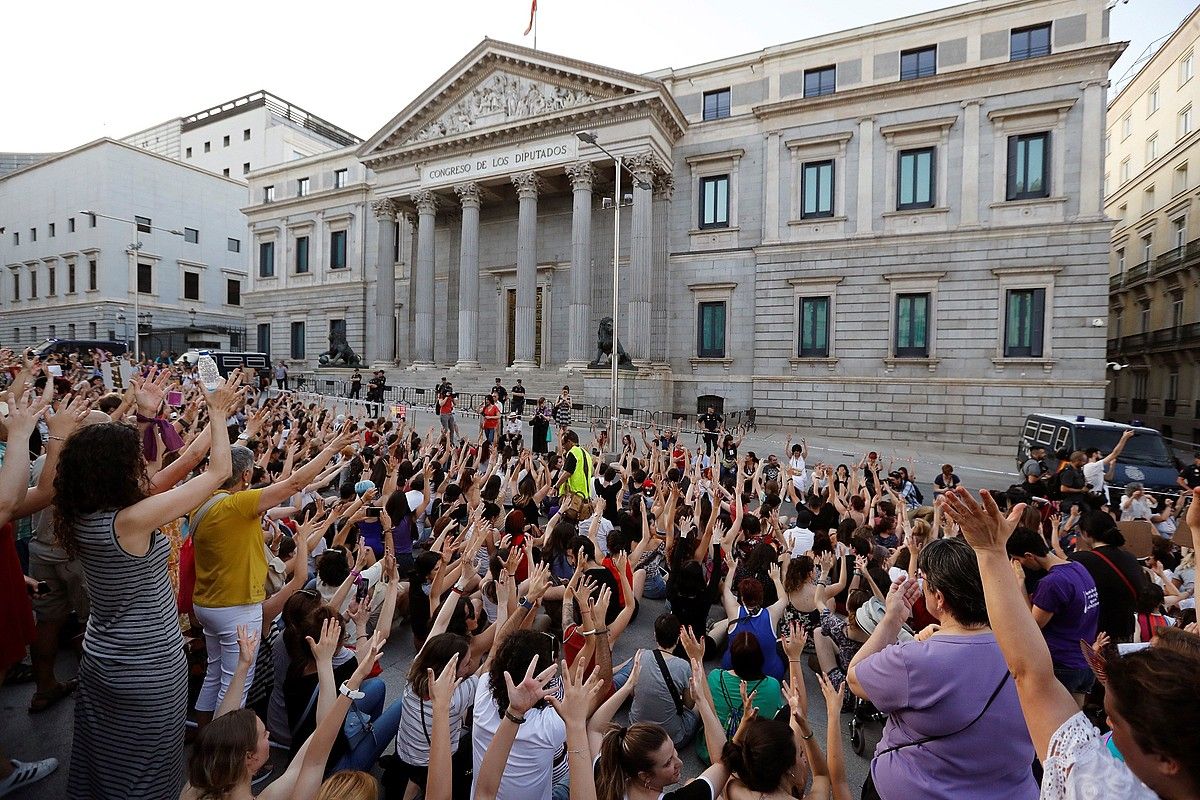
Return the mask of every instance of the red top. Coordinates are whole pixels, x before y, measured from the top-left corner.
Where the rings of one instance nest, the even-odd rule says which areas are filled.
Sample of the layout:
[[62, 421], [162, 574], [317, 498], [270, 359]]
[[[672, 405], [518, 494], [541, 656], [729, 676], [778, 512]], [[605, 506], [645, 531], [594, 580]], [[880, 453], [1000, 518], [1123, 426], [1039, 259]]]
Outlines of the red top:
[[494, 403], [488, 402], [482, 407], [482, 427], [485, 429], [495, 429], [499, 427], [500, 407]]

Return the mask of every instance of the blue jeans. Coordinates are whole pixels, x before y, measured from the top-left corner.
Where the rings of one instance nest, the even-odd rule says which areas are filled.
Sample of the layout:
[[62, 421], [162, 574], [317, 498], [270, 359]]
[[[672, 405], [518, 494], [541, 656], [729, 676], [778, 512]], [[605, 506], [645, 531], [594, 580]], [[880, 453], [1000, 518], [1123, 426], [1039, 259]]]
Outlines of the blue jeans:
[[619, 669], [614, 671], [613, 678], [613, 685], [614, 691], [618, 690], [629, 680], [632, 670], [634, 662], [632, 656], [627, 663]]
[[667, 593], [665, 580], [663, 578], [661, 569], [648, 569], [646, 572], [646, 580], [643, 589], [643, 598], [658, 600], [665, 598]]
[[342, 756], [331, 771], [351, 770], [370, 771], [386, 748], [396, 737], [401, 718], [402, 702], [398, 700], [384, 709], [386, 686], [382, 678], [372, 678], [363, 682], [360, 688], [366, 696], [353, 704], [347, 716], [359, 713], [372, 721], [371, 731], [357, 736], [350, 750]]

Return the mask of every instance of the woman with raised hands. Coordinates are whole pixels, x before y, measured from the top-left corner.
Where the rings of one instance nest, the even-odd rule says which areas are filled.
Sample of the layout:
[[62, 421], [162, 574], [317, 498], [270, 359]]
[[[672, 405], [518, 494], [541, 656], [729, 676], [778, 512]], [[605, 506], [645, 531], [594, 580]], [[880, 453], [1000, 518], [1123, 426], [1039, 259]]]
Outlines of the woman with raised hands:
[[[323, 701], [329, 700], [329, 708], [298, 752], [286, 771], [254, 798], [251, 786], [252, 776], [269, 758], [269, 742], [266, 728], [253, 711], [246, 709], [226, 712], [225, 701], [215, 714], [214, 720], [197, 735], [188, 764], [188, 784], [181, 796], [182, 800], [314, 800], [321, 788], [327, 759], [362, 683], [375, 665], [385, 642], [380, 631], [365, 644], [356, 670], [336, 689], [331, 681], [322, 685]], [[320, 643], [309, 637], [308, 643], [314, 654], [319, 653], [325, 668], [332, 674], [331, 657], [341, 636], [341, 625], [334, 621], [323, 627]], [[236, 704], [237, 694], [231, 692], [226, 694], [229, 704]], [[242, 670], [242, 680], [248, 664]], [[157, 797], [167, 796], [160, 791]]]
[[[1112, 739], [1124, 760], [1112, 758], [1099, 731], [1089, 721], [1066, 688], [1054, 678], [1052, 657], [1013, 570], [1004, 545], [1019, 523], [1025, 505], [1017, 505], [1006, 518], [989, 492], [981, 492], [982, 505], [960, 486], [943, 494], [947, 514], [959, 525], [967, 542], [974, 548], [996, 639], [1015, 681], [1023, 715], [1044, 770], [1041, 794], [1043, 800], [1096, 797], [1184, 800], [1200, 797], [1200, 727], [1193, 723], [1200, 715], [1200, 691], [1194, 678], [1200, 670], [1200, 658], [1173, 648], [1154, 647], [1106, 659], [1105, 709], [1113, 732]], [[1193, 490], [1195, 499], [1188, 513], [1188, 525], [1200, 530], [1200, 490]]]
[[[117, 422], [84, 427], [72, 434], [65, 444], [55, 476], [55, 534], [64, 549], [80, 558], [92, 601], [80, 665], [68, 793], [72, 797], [128, 799], [174, 795], [182, 785], [188, 671], [168, 567], [170, 544], [157, 529], [205, 501], [232, 473], [229, 437], [213, 435], [207, 470], [171, 490], [150, 494], [141, 437], [135, 428]], [[235, 374], [205, 397], [211, 424], [222, 425], [241, 398], [240, 375]]]

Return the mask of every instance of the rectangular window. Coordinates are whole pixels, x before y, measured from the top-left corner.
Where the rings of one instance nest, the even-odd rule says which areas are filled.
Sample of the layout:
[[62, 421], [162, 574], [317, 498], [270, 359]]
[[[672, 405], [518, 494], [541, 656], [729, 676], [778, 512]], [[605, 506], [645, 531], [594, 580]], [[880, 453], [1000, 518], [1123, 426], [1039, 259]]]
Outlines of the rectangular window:
[[67, 268], [68, 270], [67, 277], [68, 281], [67, 292], [69, 294], [74, 294], [76, 291], [76, 267], [74, 263], [69, 263]]
[[68, 323], [68, 338], [72, 339], [76, 338], [76, 323]]
[[97, 261], [93, 259], [88, 261], [88, 291], [96, 291], [98, 283], [97, 266]]
[[190, 243], [197, 244], [199, 239], [199, 233], [197, 229], [184, 227], [184, 241]]
[[233, 306], [240, 306], [241, 285], [241, 281], [237, 279], [227, 279], [227, 295], [226, 304]]
[[828, 217], [834, 216], [833, 201], [833, 160], [804, 163], [802, 170], [802, 194], [803, 200], [801, 214], [802, 219]]
[[731, 112], [731, 91], [728, 87], [717, 90], [703, 93], [703, 120], [715, 120], [729, 117]]
[[[97, 323], [93, 322], [89, 322], [89, 338], [93, 339], [97, 338]], [[115, 335], [110, 328], [109, 337], [110, 341], [115, 339]]]
[[335, 270], [347, 267], [347, 231], [343, 230], [330, 233], [330, 268]]
[[275, 273], [274, 266], [274, 242], [269, 241], [260, 243], [259, 256], [259, 276], [264, 278], [269, 277], [273, 277]]
[[290, 332], [290, 354], [292, 359], [301, 359], [305, 358], [305, 323], [301, 321], [291, 323]]
[[207, 140], [204, 144], [203, 148], [205, 153], [209, 153], [211, 150], [211, 142]]
[[1132, 128], [1131, 125], [1131, 119], [1130, 115], [1126, 115], [1121, 122], [1121, 136], [1123, 141], [1131, 135]]
[[268, 323], [259, 323], [256, 327], [256, 341], [257, 351], [269, 354], [271, 347], [271, 325]]
[[30, 327], [31, 337], [31, 341], [39, 341], [37, 333], [38, 330], [36, 325]]
[[339, 169], [334, 171], [334, 188], [342, 188], [347, 185], [348, 171], [347, 169]]
[[1153, 114], [1160, 106], [1160, 89], [1158, 84], [1155, 84], [1149, 91], [1147, 97], [1147, 116]]
[[14, 231], [12, 235], [13, 243], [14, 246], [20, 246], [20, 241], [19, 232]]
[[240, 240], [235, 238], [227, 238], [227, 250], [230, 252], [240, 252]]
[[1122, 185], [1130, 180], [1131, 176], [1131, 165], [1128, 157], [1123, 159], [1120, 165], [1120, 178]]
[[137, 268], [137, 292], [140, 294], [153, 294], [153, 289], [152, 268], [150, 264], [138, 263]]
[[1182, 139], [1191, 132], [1193, 123], [1192, 116], [1192, 107], [1189, 103], [1178, 115], [1178, 138]]
[[1146, 157], [1147, 165], [1158, 157], [1157, 134], [1153, 134], [1146, 140]]
[[185, 151], [185, 158], [190, 159], [192, 158], [192, 149], [191, 147], [187, 147]]
[[1116, 251], [1117, 255], [1117, 265], [1118, 273], [1124, 273], [1126, 266], [1126, 254], [1124, 248], [1121, 248]]
[[902, 51], [900, 58], [900, 80], [903, 81], [936, 75], [936, 44], [924, 47], [910, 50]]
[[14, 325], [13, 332], [13, 342], [19, 342], [21, 337], [20, 332], [20, 328]]
[[725, 351], [726, 302], [722, 301], [700, 302], [698, 308], [698, 333], [697, 354], [698, 358], [725, 358]]
[[1150, 330], [1151, 320], [1151, 305], [1148, 301], [1142, 303], [1140, 306], [1140, 328], [1139, 332], [1144, 333], [1148, 332]]
[[1008, 200], [1016, 200], [1049, 197], [1049, 132], [1011, 136], [1008, 140], [1008, 167], [1006, 196]]
[[1010, 31], [1010, 61], [1016, 61], [1041, 56], [1049, 55], [1051, 51], [1050, 35], [1051, 27], [1050, 22], [1014, 29]]
[[834, 94], [836, 86], [836, 67], [831, 65], [808, 70], [804, 74], [804, 97], [810, 97]]
[[230, 168], [225, 168], [221, 171], [224, 177], [229, 177], [230, 175]]
[[243, 141], [251, 141], [251, 129], [244, 129], [243, 134]]
[[1174, 248], [1182, 248], [1186, 241], [1186, 217], [1179, 217], [1172, 221], [1172, 231], [1174, 239]]
[[699, 182], [700, 205], [699, 214], [699, 228], [706, 228], [727, 227], [729, 223], [729, 175], [715, 175], [701, 178]]
[[275, 198], [275, 190], [273, 185], [263, 187], [263, 202], [266, 203], [274, 202]]
[[36, 271], [30, 272], [30, 298], [34, 299], [38, 297], [38, 275]]
[[141, 233], [152, 233], [152, 222], [151, 218], [139, 216], [135, 216], [135, 221], [137, 224], [137, 231]]
[[297, 184], [297, 196], [306, 196], [309, 192], [310, 179], [307, 177], [298, 179]]
[[1153, 234], [1142, 237], [1142, 263], [1149, 262], [1153, 257]]
[[1178, 328], [1183, 324], [1184, 314], [1184, 300], [1182, 295], [1176, 293], [1172, 300], [1172, 327]]
[[897, 210], [932, 208], [935, 204], [935, 147], [899, 151], [898, 155], [897, 180]]
[[1190, 80], [1194, 73], [1194, 54], [1189, 52], [1180, 60], [1179, 77], [1179, 81], [1181, 85]]
[[223, 147], [229, 147], [230, 145], [230, 136], [226, 134], [223, 138]]
[[48, 224], [48, 236], [53, 239], [56, 235], [56, 224], [52, 222]]
[[296, 238], [295, 263], [295, 272], [301, 274], [309, 272], [309, 236], [302, 236]]
[[1188, 164], [1185, 162], [1175, 168], [1174, 173], [1173, 190], [1173, 194], [1178, 194], [1184, 191], [1188, 188]]
[[1155, 196], [1155, 188], [1152, 185], [1144, 190], [1143, 195], [1143, 213], [1146, 214], [1150, 213], [1156, 208]]
[[56, 268], [51, 266], [52, 267], [48, 267], [48, 296], [56, 296]]
[[12, 275], [13, 281], [13, 300], [19, 300], [21, 296], [20, 283], [20, 276], [17, 272]]
[[52, 324], [49, 327], [48, 338], [52, 339], [56, 338], [56, 325]]
[[37, 231], [36, 227], [30, 229], [30, 242], [37, 242]]
[[72, 217], [67, 219], [68, 225], [68, 233], [75, 233], [75, 218]]
[[184, 272], [183, 290], [184, 300], [200, 300], [200, 277], [198, 273], [190, 272]]
[[[247, 175], [251, 170], [251, 162], [243, 162], [242, 169], [243, 175]], [[273, 201], [273, 194], [272, 199]]]
[[798, 357], [829, 357], [829, 297], [805, 297], [799, 299], [799, 314], [800, 328], [797, 346]]
[[1111, 153], [1111, 134], [1106, 134], [1104, 138], [1104, 155], [1107, 156]]
[[930, 304], [930, 295], [926, 293], [896, 295], [896, 328], [894, 338], [894, 353], [895, 357], [925, 358], [929, 357], [928, 336], [928, 324]]
[[88, 214], [89, 222], [88, 228], [95, 228], [97, 223], [97, 218], [95, 214]]
[[1041, 358], [1043, 353], [1045, 298], [1046, 289], [1013, 289], [1007, 292], [1004, 349], [1004, 357], [1016, 357]]

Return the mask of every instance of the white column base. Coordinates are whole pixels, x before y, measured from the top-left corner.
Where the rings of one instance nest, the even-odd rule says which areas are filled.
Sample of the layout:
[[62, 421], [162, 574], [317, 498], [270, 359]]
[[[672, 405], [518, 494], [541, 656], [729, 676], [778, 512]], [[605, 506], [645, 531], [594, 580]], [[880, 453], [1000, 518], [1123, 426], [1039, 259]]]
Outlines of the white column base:
[[538, 369], [538, 367], [536, 363], [532, 361], [517, 361], [505, 369], [509, 372], [524, 371], [532, 371]]
[[448, 368], [454, 371], [458, 371], [477, 370], [481, 368], [480, 362], [476, 361], [459, 361]]
[[432, 362], [425, 362], [413, 361], [406, 369], [409, 371], [413, 371], [425, 369], [435, 369], [436, 365]]
[[567, 373], [580, 372], [588, 368], [588, 362], [584, 361], [568, 361], [559, 368], [559, 372]]

